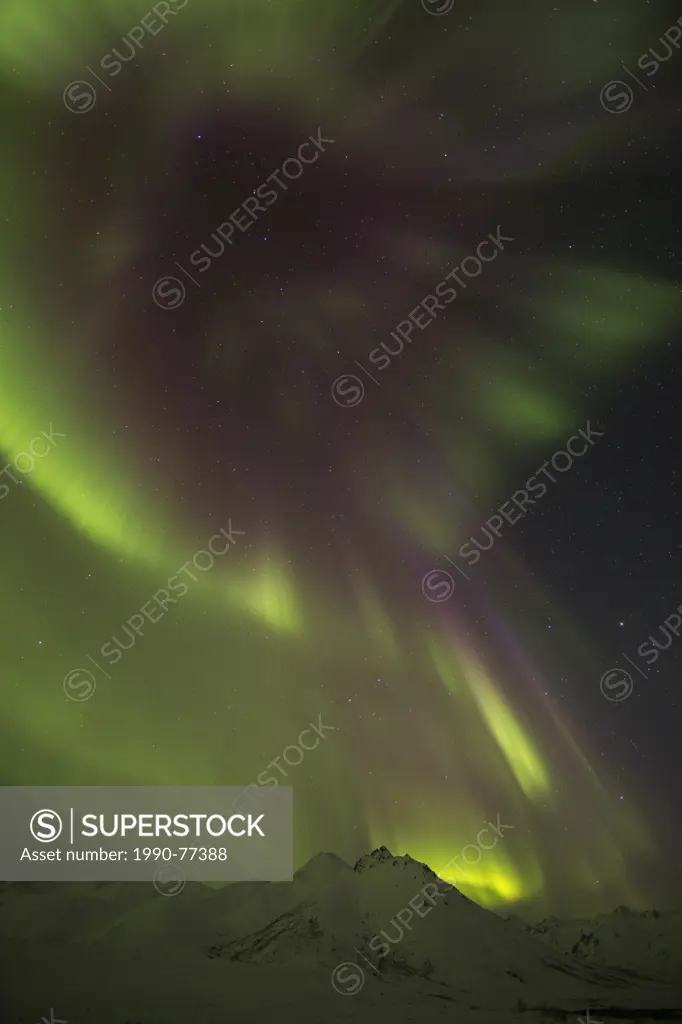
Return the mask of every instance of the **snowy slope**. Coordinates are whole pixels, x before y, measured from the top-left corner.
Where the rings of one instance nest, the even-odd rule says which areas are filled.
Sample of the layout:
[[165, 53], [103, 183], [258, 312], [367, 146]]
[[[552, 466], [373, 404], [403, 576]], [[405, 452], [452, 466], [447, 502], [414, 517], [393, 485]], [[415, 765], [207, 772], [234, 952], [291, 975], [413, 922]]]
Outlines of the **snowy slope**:
[[547, 919], [527, 929], [529, 934], [544, 940], [557, 950], [585, 960], [595, 965], [616, 963], [625, 968], [682, 975], [682, 912], [662, 914], [655, 911], [637, 912], [620, 907], [608, 914], [600, 914], [593, 919], [571, 920]]
[[[178, 1024], [225, 1024], [236, 1019], [259, 1020], [285, 1010], [298, 1021], [431, 1021], [453, 1016], [480, 1024], [583, 1018], [589, 1005], [595, 1019], [665, 1020], [682, 1015], [682, 999], [672, 988], [626, 973], [623, 960], [593, 963], [564, 951], [569, 935], [558, 921], [535, 931], [486, 911], [443, 882], [425, 865], [380, 848], [351, 867], [332, 854], [320, 854], [297, 872], [292, 883], [236, 883], [217, 890], [191, 883], [177, 896], [161, 896], [148, 884], [0, 885], [0, 954], [10, 980], [2, 1022], [39, 1021], [51, 1008], [70, 1024]], [[333, 971], [342, 962], [361, 979], [355, 994], [332, 987]], [[630, 925], [634, 936], [641, 914]]]

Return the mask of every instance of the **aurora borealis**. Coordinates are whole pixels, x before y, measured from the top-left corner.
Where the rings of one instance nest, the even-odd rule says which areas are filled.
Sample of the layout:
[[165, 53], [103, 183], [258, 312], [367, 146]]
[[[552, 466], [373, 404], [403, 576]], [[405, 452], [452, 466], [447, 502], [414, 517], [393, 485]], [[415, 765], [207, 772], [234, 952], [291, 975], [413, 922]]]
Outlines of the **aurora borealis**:
[[[0, 322], [0, 444], [6, 465], [51, 427], [63, 436], [0, 500], [4, 537], [1, 768], [9, 785], [244, 785], [254, 782], [318, 714], [336, 731], [278, 778], [294, 787], [296, 863], [327, 849], [351, 861], [379, 845], [426, 862], [438, 873], [497, 814], [514, 829], [475, 865], [448, 877], [472, 900], [511, 912], [523, 900], [551, 913], [650, 906], [663, 895], [677, 855], [660, 831], [680, 789], [661, 764], [624, 791], [623, 746], [665, 751], [677, 707], [667, 688], [611, 706], [599, 692], [599, 678], [621, 650], [633, 649], [681, 600], [670, 575], [652, 561], [658, 545], [675, 545], [672, 519], [638, 505], [656, 457], [643, 442], [673, 369], [680, 321], [679, 228], [672, 212], [671, 128], [678, 106], [669, 65], [622, 116], [602, 109], [599, 90], [661, 34], [672, 20], [647, 4], [615, 12], [610, 4], [464, 3], [435, 16], [417, 0], [189, 0], [164, 21], [134, 0], [6, 0], [0, 13], [3, 145]], [[425, 599], [423, 575], [447, 563], [531, 474], [589, 420], [604, 436], [515, 527], [511, 525], [447, 601]], [[418, 330], [350, 408], [333, 401], [332, 383], [367, 358], [446, 276], [500, 228], [515, 240], [474, 276], [426, 330]], [[87, 701], [68, 700], [61, 681], [99, 651], [209, 540], [231, 524], [244, 536], [141, 633]], [[229, 219], [310, 137], [334, 141], [244, 229]], [[194, 288], [178, 271], [226, 222], [238, 227]], [[161, 309], [152, 292], [163, 275], [179, 275], [187, 286], [183, 302]], [[652, 568], [626, 585], [620, 568], [651, 551]], [[70, 83], [86, 81], [93, 107], [69, 110]], [[622, 618], [632, 608], [627, 641], [603, 633]], [[668, 477], [676, 456], [671, 446], [659, 476]], [[660, 674], [675, 672], [673, 650]]]

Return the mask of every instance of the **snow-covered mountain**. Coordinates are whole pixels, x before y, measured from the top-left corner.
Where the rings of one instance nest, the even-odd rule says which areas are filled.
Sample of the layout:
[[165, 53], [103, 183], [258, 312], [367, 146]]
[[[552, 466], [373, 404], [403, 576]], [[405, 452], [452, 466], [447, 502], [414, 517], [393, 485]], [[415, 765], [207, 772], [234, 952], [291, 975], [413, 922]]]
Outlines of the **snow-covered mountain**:
[[622, 906], [610, 913], [597, 915], [594, 919], [566, 920], [550, 917], [526, 929], [528, 933], [549, 943], [554, 949], [596, 965], [617, 963], [626, 968], [682, 975], [682, 912], [660, 913], [656, 911], [634, 912]]
[[72, 1024], [222, 1024], [235, 1017], [250, 1021], [287, 1011], [298, 1021], [429, 1021], [454, 1015], [478, 1022], [575, 1018], [584, 1017], [588, 1006], [594, 1019], [658, 1019], [682, 1015], [682, 998], [666, 980], [640, 977], [632, 960], [588, 959], [566, 951], [561, 924], [531, 929], [482, 909], [410, 856], [395, 857], [383, 846], [351, 867], [333, 854], [320, 854], [307, 863], [289, 883], [235, 883], [218, 890], [190, 883], [176, 896], [163, 896], [147, 884], [8, 884], [0, 887], [0, 953], [10, 982], [2, 1022], [35, 1022], [50, 1012]]

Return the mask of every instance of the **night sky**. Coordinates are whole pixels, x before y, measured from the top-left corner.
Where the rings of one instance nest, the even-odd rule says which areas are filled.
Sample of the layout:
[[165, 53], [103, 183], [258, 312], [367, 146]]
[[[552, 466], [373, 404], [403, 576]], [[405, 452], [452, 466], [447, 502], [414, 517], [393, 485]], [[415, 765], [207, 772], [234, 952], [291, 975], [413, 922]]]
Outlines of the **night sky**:
[[[680, 49], [660, 41], [681, 12], [663, 3], [393, 0], [174, 0], [155, 13], [137, 0], [8, 0], [0, 13], [1, 179], [0, 426], [3, 557], [0, 761], [4, 785], [247, 785], [322, 715], [325, 739], [279, 782], [294, 786], [297, 864], [326, 849], [351, 861], [382, 844], [426, 862], [486, 907], [567, 914], [681, 905], [679, 640], [659, 629], [682, 602], [680, 488]], [[555, 479], [471, 566], [459, 553], [506, 502], [587, 424], [599, 437]], [[514, 829], [464, 877], [445, 866], [496, 815]], [[123, 626], [189, 562], [194, 581], [135, 635]], [[395, 330], [454, 269], [456, 296], [429, 321], [423, 307], [403, 348]], [[235, 541], [207, 572], [191, 568], [192, 558], [223, 528]], [[623, 698], [599, 682], [611, 667], [630, 670], [635, 688]], [[242, 205], [275, 173], [275, 196], [249, 217]], [[280, 170], [308, 140], [311, 159], [294, 181]], [[481, 242], [509, 238], [468, 276]], [[651, 636], [665, 648], [651, 667], [636, 651]], [[92, 671], [97, 690], [84, 701], [83, 678], [68, 673]], [[622, 86], [602, 90], [620, 76], [633, 87], [621, 111]], [[449, 581], [455, 584], [447, 599], [423, 581]]]

